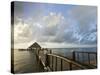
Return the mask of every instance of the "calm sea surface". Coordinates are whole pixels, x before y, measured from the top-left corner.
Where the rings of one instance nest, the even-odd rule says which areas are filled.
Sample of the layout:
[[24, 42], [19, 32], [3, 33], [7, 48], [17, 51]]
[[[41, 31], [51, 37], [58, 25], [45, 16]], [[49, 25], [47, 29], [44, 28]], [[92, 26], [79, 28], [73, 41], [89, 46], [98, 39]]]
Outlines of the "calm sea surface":
[[53, 53], [62, 55], [66, 57], [72, 57], [72, 52], [75, 51], [90, 52], [97, 52], [97, 48], [95, 47], [91, 48], [51, 48]]
[[35, 72], [39, 72], [39, 66], [37, 60], [36, 62], [36, 57], [34, 53], [30, 51], [24, 51], [14, 50], [14, 72], [17, 73], [28, 73]]

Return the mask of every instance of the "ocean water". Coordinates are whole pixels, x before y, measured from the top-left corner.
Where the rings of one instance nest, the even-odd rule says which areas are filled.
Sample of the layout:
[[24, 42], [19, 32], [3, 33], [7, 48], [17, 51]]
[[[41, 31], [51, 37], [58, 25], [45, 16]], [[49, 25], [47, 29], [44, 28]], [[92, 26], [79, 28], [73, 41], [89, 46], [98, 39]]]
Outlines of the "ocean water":
[[67, 57], [72, 57], [72, 52], [74, 51], [78, 51], [82, 52], [80, 51], [85, 52], [97, 52], [97, 47], [91, 47], [93, 48], [88, 47], [90, 48], [48, 48], [51, 49], [53, 53], [61, 55]]
[[30, 51], [21, 51], [17, 49], [18, 50], [14, 50], [14, 73], [27, 73], [38, 72], [42, 72], [40, 70], [40, 66], [36, 60], [36, 56], [35, 56], [34, 52]]

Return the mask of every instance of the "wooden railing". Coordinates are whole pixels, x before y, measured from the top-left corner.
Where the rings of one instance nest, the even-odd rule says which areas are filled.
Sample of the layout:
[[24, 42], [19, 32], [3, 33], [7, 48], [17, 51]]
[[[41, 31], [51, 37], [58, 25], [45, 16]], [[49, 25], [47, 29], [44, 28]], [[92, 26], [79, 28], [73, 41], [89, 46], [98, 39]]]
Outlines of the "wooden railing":
[[52, 71], [56, 71], [60, 70], [58, 71], [69, 70], [73, 70], [76, 69], [74, 70], [81, 69], [86, 69], [88, 68], [82, 65], [77, 63], [78, 62], [73, 61], [61, 56], [54, 54], [47, 54], [46, 57], [46, 63], [45, 61], [47, 68], [48, 66], [50, 70]]
[[[38, 49], [36, 53], [37, 57], [42, 65], [44, 69], [44, 71], [57, 71], [72, 70], [76, 70], [85, 69], [89, 69], [96, 68], [96, 66], [89, 66], [83, 63], [86, 61], [83, 61], [86, 57], [84, 57], [85, 54], [84, 53], [88, 54], [87, 55], [88, 62], [87, 60], [86, 64], [87, 63], [91, 64], [91, 60], [90, 57], [91, 59], [91, 54], [94, 54], [95, 56], [95, 61], [96, 63], [94, 64], [97, 64], [97, 53], [93, 52], [86, 52], [73, 51], [72, 54], [73, 56], [72, 57], [74, 58], [70, 59], [68, 58], [57, 54], [53, 54], [52, 51], [53, 50], [43, 49], [45, 50], [40, 49], [39, 51]], [[80, 54], [82, 54], [82, 55], [80, 58]], [[48, 51], [46, 53], [44, 51]], [[43, 51], [43, 52], [42, 54], [41, 51]], [[81, 58], [82, 62], [80, 60]]]
[[78, 51], [74, 51], [72, 55], [73, 55], [73, 60], [86, 65], [91, 65], [95, 67], [97, 67], [97, 53], [95, 52], [84, 52]]

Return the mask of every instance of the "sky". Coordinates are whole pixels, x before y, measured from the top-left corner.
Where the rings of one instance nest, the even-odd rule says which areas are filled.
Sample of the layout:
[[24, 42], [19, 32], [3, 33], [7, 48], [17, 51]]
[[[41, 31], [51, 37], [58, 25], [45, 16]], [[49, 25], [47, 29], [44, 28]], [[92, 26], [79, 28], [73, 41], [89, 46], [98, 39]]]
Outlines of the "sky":
[[97, 7], [95, 6], [86, 6], [62, 4], [56, 4], [40, 3], [22, 2], [15, 2], [14, 7], [14, 23], [12, 26], [12, 27], [14, 26], [14, 46], [16, 48], [27, 48], [32, 44], [35, 42], [39, 43], [42, 47], [49, 48], [59, 48], [76, 47], [96, 47], [97, 45]]

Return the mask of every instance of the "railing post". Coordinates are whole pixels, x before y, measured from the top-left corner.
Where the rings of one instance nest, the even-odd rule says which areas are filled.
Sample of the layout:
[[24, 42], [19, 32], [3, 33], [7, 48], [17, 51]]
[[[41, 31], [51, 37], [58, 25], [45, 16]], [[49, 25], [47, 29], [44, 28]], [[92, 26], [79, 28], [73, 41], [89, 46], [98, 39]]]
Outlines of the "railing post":
[[88, 62], [90, 65], [90, 56], [88, 52]]
[[69, 63], [69, 69], [72, 70], [72, 63]]
[[52, 57], [52, 72], [53, 70], [53, 55]]
[[75, 61], [76, 60], [75, 55], [75, 51], [73, 51], [73, 60]]
[[52, 54], [52, 50], [50, 50], [50, 54]]
[[61, 72], [63, 69], [63, 60], [61, 58]]
[[80, 56], [78, 52], [77, 53], [77, 61], [80, 62]]
[[57, 72], [57, 58], [56, 56], [55, 63], [55, 69]]
[[45, 61], [46, 67], [49, 66], [49, 59], [47, 53], [46, 56], [46, 60]]
[[97, 65], [97, 54], [95, 54], [95, 59], [96, 57], [95, 63], [96, 61], [96, 67]]
[[82, 62], [84, 65], [84, 60], [85, 56], [84, 58], [84, 52], [82, 52]]

